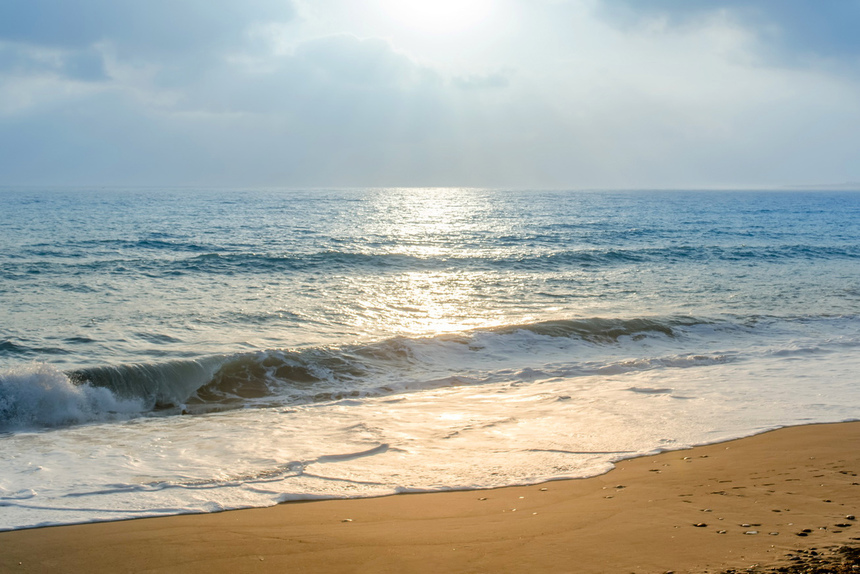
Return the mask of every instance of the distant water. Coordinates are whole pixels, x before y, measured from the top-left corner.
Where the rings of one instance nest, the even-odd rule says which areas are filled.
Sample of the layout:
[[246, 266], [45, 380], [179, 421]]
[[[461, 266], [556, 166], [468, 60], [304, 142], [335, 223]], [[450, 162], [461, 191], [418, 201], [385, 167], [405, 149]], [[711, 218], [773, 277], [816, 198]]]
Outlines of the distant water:
[[397, 492], [491, 487], [597, 474], [621, 458], [737, 437], [784, 425], [860, 419], [860, 192], [557, 192], [457, 189], [263, 190], [62, 190], [0, 189], [0, 529], [260, 506], [291, 499], [380, 495]]

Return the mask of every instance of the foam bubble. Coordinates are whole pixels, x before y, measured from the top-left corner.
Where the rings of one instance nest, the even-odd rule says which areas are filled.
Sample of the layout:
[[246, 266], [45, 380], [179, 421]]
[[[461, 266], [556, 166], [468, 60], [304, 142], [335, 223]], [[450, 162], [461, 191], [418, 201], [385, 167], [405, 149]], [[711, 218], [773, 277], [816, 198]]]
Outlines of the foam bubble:
[[47, 364], [34, 364], [26, 367], [19, 367], [0, 373], [0, 431], [7, 431], [43, 427], [54, 427], [103, 420], [114, 420], [142, 412], [145, 408], [140, 400], [119, 400], [109, 389], [93, 387], [87, 384], [74, 385], [64, 373]]

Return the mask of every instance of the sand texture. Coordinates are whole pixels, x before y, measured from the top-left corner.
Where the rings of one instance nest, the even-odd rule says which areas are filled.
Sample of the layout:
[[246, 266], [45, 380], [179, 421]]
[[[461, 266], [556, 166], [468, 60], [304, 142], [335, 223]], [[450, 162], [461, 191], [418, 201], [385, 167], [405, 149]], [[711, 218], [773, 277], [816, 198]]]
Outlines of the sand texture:
[[269, 508], [17, 531], [0, 533], [0, 572], [118, 573], [123, 572], [181, 573], [302, 572], [481, 572], [662, 573], [743, 571], [754, 566], [788, 568], [802, 557], [834, 556], [836, 547], [860, 544], [860, 464], [860, 422], [787, 428], [736, 441], [621, 462], [613, 472], [594, 478], [495, 490], [403, 495], [374, 499], [290, 503]]

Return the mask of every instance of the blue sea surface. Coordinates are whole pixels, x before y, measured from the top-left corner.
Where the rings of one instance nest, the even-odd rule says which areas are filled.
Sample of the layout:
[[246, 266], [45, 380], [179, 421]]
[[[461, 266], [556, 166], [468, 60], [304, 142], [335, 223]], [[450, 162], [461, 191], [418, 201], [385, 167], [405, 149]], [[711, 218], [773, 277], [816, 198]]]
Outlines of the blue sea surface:
[[[235, 190], [179, 189], [0, 189], [0, 467], [0, 529], [265, 504], [309, 496], [366, 496], [400, 491], [494, 486], [600, 473], [617, 458], [743, 435], [793, 423], [857, 419], [860, 405], [860, 193], [823, 191], [544, 191], [463, 189]], [[205, 454], [191, 446], [174, 446], [195, 439], [208, 445]], [[325, 466], [325, 481], [311, 471]], [[604, 456], [581, 458], [590, 449]]]
[[860, 195], [855, 193], [747, 192], [544, 192], [455, 189], [386, 189], [334, 191], [77, 190], [31, 191], [5, 190], [0, 197], [0, 264], [3, 358], [11, 364], [34, 359], [74, 367], [195, 357], [253, 349], [342, 344], [401, 336], [432, 336], [447, 332], [558, 319], [693, 316], [704, 318], [857, 314], [860, 303], [858, 272], [860, 257]]

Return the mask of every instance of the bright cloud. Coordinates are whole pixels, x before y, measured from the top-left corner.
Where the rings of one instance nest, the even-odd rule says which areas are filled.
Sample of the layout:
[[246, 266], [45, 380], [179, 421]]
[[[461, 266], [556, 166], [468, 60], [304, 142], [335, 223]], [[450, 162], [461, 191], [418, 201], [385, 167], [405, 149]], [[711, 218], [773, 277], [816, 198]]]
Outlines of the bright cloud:
[[452, 32], [458, 32], [470, 29], [489, 16], [493, 8], [493, 0], [389, 0], [383, 4], [384, 10], [388, 12], [396, 22], [408, 28], [413, 28], [427, 32], [444, 34]]

